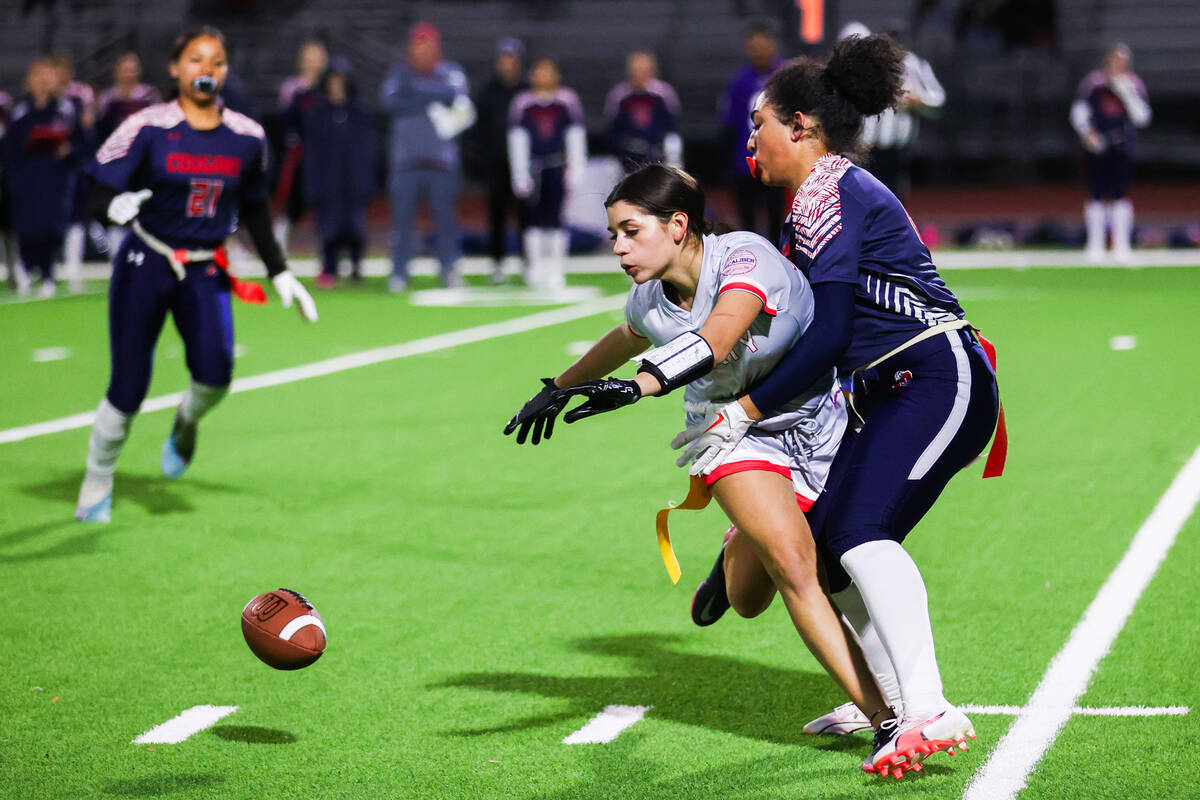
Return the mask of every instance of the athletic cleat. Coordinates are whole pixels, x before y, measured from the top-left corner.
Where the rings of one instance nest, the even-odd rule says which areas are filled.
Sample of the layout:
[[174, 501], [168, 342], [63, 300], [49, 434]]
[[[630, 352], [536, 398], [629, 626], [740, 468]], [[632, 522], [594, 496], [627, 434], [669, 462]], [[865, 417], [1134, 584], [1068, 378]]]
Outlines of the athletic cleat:
[[924, 760], [933, 754], [945, 750], [951, 755], [969, 749], [965, 739], [975, 739], [976, 735], [969, 719], [955, 707], [951, 706], [932, 717], [928, 714], [906, 715], [906, 721], [891, 729], [896, 734], [879, 747], [880, 732], [876, 736], [876, 748], [871, 755], [870, 768], [864, 763], [864, 771], [876, 773], [886, 777], [890, 773], [897, 779], [901, 779], [905, 771], [920, 771]]
[[722, 547], [710, 573], [698, 586], [693, 597], [691, 607], [691, 618], [695, 624], [702, 627], [711, 625], [721, 618], [730, 606], [726, 590], [724, 567], [724, 548], [735, 530], [732, 525], [725, 535]]
[[111, 476], [100, 478], [86, 476], [81, 486], [79, 497], [75, 514], [75, 518], [80, 521], [107, 523], [111, 521], [111, 513], [113, 480]]
[[845, 735], [863, 731], [870, 731], [872, 727], [869, 720], [853, 702], [848, 702], [838, 706], [830, 712], [811, 721], [803, 727], [803, 733], [813, 735]]
[[160, 463], [163, 474], [170, 479], [176, 479], [183, 475], [194, 455], [196, 440], [196, 425], [183, 423], [177, 413], [172, 431], [163, 446]]

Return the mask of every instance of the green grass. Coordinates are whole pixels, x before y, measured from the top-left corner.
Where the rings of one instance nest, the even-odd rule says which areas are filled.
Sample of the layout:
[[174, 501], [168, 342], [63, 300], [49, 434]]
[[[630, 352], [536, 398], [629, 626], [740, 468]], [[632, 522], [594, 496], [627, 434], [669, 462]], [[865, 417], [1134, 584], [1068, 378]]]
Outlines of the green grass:
[[[231, 397], [202, 426], [196, 464], [176, 483], [157, 475], [158, 451], [172, 419], [167, 411], [140, 416], [119, 465], [112, 525], [80, 525], [70, 518], [86, 451], [86, 428], [0, 446], [0, 798], [148, 797], [195, 798], [854, 798], [879, 795], [957, 797], [1012, 722], [1005, 716], [975, 716], [979, 740], [964, 756], [931, 758], [923, 774], [884, 784], [857, 769], [868, 742], [801, 736], [802, 723], [841, 700], [778, 606], [754, 621], [731, 618], [701, 631], [686, 616], [692, 587], [710, 565], [724, 527], [716, 509], [672, 517], [684, 580], [671, 586], [653, 543], [653, 513], [687, 488], [667, 446], [681, 419], [675, 397], [561, 428], [547, 444], [519, 449], [499, 431], [544, 376], [568, 364], [567, 343], [596, 338], [621, 317], [614, 313]], [[908, 543], [926, 578], [945, 685], [953, 700], [982, 704], [1023, 704], [1170, 481], [1200, 443], [1200, 408], [1195, 401], [1200, 269], [949, 271], [971, 318], [997, 344], [1012, 446], [1005, 478], [981, 482], [978, 466], [957, 478]], [[1184, 717], [1073, 717], [1043, 759], [1021, 798], [1195, 798], [1200, 724], [1195, 711]], [[94, 409], [108, 377], [104, 298], [101, 294], [0, 307], [0, 430]], [[236, 310], [239, 377], [532, 313], [532, 308], [418, 308], [370, 284], [318, 295], [322, 322], [308, 327], [274, 305]], [[1194, 588], [1200, 576], [1200, 520], [1192, 518], [1081, 699], [1085, 706], [1200, 704]], [[280, 585], [305, 592], [328, 622], [329, 651], [307, 670], [280, 674], [257, 662], [241, 640], [237, 617], [248, 598]], [[240, 711], [179, 745], [132, 745], [131, 739], [192, 705], [240, 705]], [[608, 745], [563, 746], [562, 739], [612, 703], [654, 706], [642, 721]], [[160, 343], [152, 396], [180, 390], [187, 383], [177, 335], [168, 325]], [[70, 347], [68, 360], [33, 363], [32, 349]], [[1134, 350], [1110, 350], [1115, 335], [1137, 336]], [[614, 293], [621, 276], [590, 279]]]

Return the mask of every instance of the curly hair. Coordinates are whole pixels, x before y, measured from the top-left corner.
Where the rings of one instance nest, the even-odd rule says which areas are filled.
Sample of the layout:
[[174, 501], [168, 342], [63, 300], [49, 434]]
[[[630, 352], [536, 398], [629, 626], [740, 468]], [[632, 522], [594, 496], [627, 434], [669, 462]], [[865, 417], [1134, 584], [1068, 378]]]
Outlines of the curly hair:
[[826, 65], [810, 58], [798, 58], [783, 65], [770, 76], [763, 89], [767, 103], [775, 109], [778, 119], [789, 125], [796, 111], [813, 116], [822, 128], [824, 142], [829, 151], [856, 158], [862, 155], [859, 135], [864, 117], [876, 115], [898, 103], [902, 95], [905, 50], [888, 35], [872, 35], [867, 37], [851, 36], [838, 42]]

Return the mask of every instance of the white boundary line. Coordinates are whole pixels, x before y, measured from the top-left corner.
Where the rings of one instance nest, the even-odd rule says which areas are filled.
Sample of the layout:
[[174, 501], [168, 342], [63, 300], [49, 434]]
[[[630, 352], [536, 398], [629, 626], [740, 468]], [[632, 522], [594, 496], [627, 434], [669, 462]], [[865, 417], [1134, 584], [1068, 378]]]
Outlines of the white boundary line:
[[[233, 380], [229, 393], [236, 393], [271, 387], [322, 376], [409, 356], [429, 353], [462, 345], [529, 331], [622, 308], [627, 295], [622, 294], [504, 321], [437, 335], [400, 344], [363, 351], [299, 366]], [[96, 412], [87, 412], [58, 419], [0, 431], [0, 445], [89, 426], [94, 422]], [[182, 392], [145, 399], [138, 413], [146, 413], [176, 407], [180, 401]]]
[[1025, 787], [1027, 779], [1074, 710], [1076, 702], [1086, 690], [1092, 674], [1111, 647], [1140, 598], [1200, 500], [1200, 448], [1196, 449], [1136, 534], [1126, 552], [1052, 662], [1031, 697], [986, 763], [965, 789], [964, 800], [1011, 800]]
[[649, 706], [609, 705], [580, 729], [565, 737], [562, 741], [566, 745], [583, 744], [599, 744], [611, 742], [625, 730], [643, 719], [645, 712], [653, 707]]
[[173, 718], [149, 730], [133, 740], [133, 744], [180, 743], [193, 735], [214, 725], [221, 719], [237, 711], [239, 706], [226, 706], [198, 705], [185, 710]]
[[[1190, 713], [1190, 708], [1186, 706], [1171, 706], [1155, 707], [1137, 706], [1115, 707], [1088, 707], [1074, 706], [1071, 710], [1072, 715], [1099, 716], [1184, 716]], [[1021, 713], [1023, 707], [1015, 705], [983, 705], [961, 704], [957, 707], [965, 713], [976, 715], [1005, 715], [1016, 716]]]

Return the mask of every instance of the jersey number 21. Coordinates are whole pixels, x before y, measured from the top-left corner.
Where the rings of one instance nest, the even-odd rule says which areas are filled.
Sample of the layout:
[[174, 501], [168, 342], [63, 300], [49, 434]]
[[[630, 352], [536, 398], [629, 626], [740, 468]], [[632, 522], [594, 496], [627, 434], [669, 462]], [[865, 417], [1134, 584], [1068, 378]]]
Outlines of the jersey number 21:
[[190, 182], [190, 191], [186, 213], [188, 217], [201, 217], [210, 218], [215, 216], [218, 201], [224, 186], [224, 180], [216, 180], [193, 178]]

